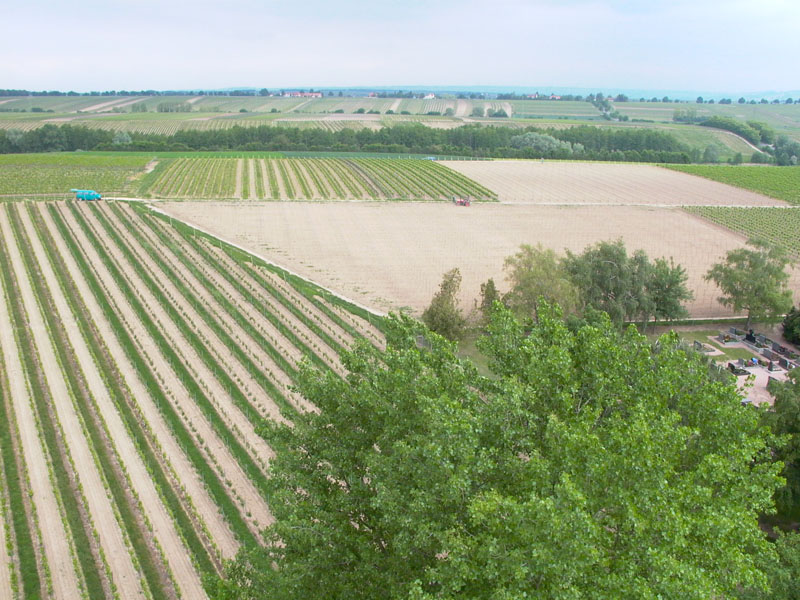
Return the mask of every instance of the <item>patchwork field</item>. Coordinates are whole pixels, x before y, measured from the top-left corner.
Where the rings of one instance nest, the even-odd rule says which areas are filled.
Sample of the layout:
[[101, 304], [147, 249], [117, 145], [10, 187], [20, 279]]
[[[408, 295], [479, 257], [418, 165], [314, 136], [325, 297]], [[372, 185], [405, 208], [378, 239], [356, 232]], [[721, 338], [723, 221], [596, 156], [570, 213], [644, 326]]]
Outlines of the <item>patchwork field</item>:
[[684, 205], [731, 205], [764, 206], [784, 205], [781, 201], [742, 189], [650, 165], [511, 160], [507, 161], [445, 161], [444, 164], [497, 193], [500, 201], [506, 203], [541, 204], [582, 204], [671, 206]]
[[181, 158], [163, 161], [145, 182], [140, 192], [156, 198], [204, 199], [224, 198], [229, 199], [273, 200], [352, 199], [448, 199], [455, 195], [472, 197], [477, 200], [493, 200], [497, 197], [492, 191], [435, 161], [409, 159], [357, 158], [282, 159], [268, 158], [239, 159], [217, 158]]
[[72, 598], [207, 598], [204, 576], [220, 572], [223, 560], [232, 558], [240, 547], [260, 543], [260, 529], [272, 519], [263, 480], [274, 449], [257, 431], [269, 420], [285, 421], [310, 406], [290, 389], [304, 356], [320, 368], [342, 373], [336, 352], [362, 336], [380, 345], [380, 335], [364, 312], [283, 271], [252, 260], [244, 261], [240, 253], [144, 210], [117, 203], [9, 202], [0, 205], [0, 484], [0, 527], [7, 535], [0, 546], [0, 596]]
[[[729, 250], [744, 244], [743, 237], [678, 209], [637, 206], [539, 206], [527, 204], [478, 204], [468, 208], [429, 203], [393, 204], [370, 203], [322, 204], [209, 204], [169, 203], [161, 205], [167, 212], [247, 248], [366, 305], [385, 311], [407, 306], [417, 315], [427, 306], [445, 271], [458, 266], [463, 276], [461, 303], [468, 310], [478, 296], [480, 284], [491, 276], [502, 288], [504, 259], [518, 250], [520, 244], [540, 243], [561, 253], [567, 248], [577, 253], [596, 241], [622, 238], [630, 250], [642, 248], [651, 257], [670, 256], [686, 267], [696, 299], [687, 306], [694, 317], [724, 316], [732, 314], [716, 302], [717, 290], [702, 279], [705, 272]], [[800, 290], [800, 272], [794, 271], [793, 285]]]

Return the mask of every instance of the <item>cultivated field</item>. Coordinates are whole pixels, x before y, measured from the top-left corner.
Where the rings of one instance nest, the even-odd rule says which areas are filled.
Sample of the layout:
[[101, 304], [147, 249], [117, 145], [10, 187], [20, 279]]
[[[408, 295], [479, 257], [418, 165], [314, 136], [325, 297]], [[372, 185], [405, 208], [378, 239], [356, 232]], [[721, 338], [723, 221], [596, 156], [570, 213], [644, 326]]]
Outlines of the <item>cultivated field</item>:
[[669, 165], [668, 168], [746, 189], [800, 206], [800, 168], [769, 166], [748, 166], [678, 165]]
[[444, 164], [496, 192], [500, 201], [505, 203], [552, 204], [652, 205], [656, 206], [707, 205], [773, 206], [785, 203], [749, 191], [650, 165], [537, 161], [445, 161]]
[[783, 208], [761, 207], [752, 208], [718, 207], [702, 206], [704, 207], [686, 207], [689, 212], [703, 217], [728, 228], [746, 237], [757, 237], [764, 238], [773, 243], [784, 247], [796, 260], [800, 260], [800, 208]]
[[[540, 243], [561, 253], [567, 248], [577, 253], [596, 241], [623, 238], [629, 250], [644, 249], [651, 258], [666, 256], [687, 267], [690, 289], [695, 291], [695, 300], [687, 305], [693, 317], [725, 316], [731, 313], [716, 302], [717, 290], [702, 279], [711, 264], [721, 259], [728, 250], [741, 246], [746, 238], [674, 208], [635, 206], [539, 206], [528, 204], [480, 204], [467, 208], [427, 203], [398, 204], [358, 203], [332, 204], [270, 204], [251, 205], [170, 203], [162, 206], [167, 212], [237, 243], [290, 268], [307, 277], [370, 306], [386, 311], [408, 306], [419, 316], [437, 289], [443, 272], [458, 266], [463, 276], [461, 303], [468, 310], [478, 296], [480, 284], [492, 277], [503, 288], [503, 261], [524, 243]], [[793, 286], [800, 285], [800, 272], [794, 272]]]
[[260, 529], [272, 520], [263, 481], [273, 450], [257, 430], [269, 420], [290, 420], [297, 411], [311, 408], [290, 389], [304, 356], [320, 368], [343, 372], [335, 353], [361, 336], [380, 344], [379, 331], [340, 300], [276, 268], [244, 259], [242, 254], [144, 210], [117, 203], [10, 202], [0, 205], [0, 527], [7, 535], [0, 547], [0, 597], [109, 598], [206, 598], [203, 576], [220, 572], [223, 559], [232, 558], [241, 546], [260, 543]]
[[614, 103], [614, 108], [622, 114], [626, 115], [633, 119], [639, 119], [668, 122], [672, 121], [675, 110], [695, 110], [697, 118], [704, 118], [714, 116], [722, 116], [734, 118], [743, 121], [758, 121], [766, 123], [778, 131], [796, 140], [800, 140], [800, 104], [740, 104], [733, 98], [734, 104], [698, 104], [694, 102], [670, 103], [632, 102]]
[[147, 154], [110, 156], [86, 155], [75, 153], [45, 153], [41, 154], [14, 154], [0, 155], [0, 195], [44, 194], [49, 193], [68, 193], [71, 188], [90, 188], [100, 190], [104, 193], [115, 193], [125, 191], [134, 178], [142, 171], [150, 160]]
[[409, 159], [339, 158], [297, 159], [267, 158], [238, 159], [222, 158], [181, 158], [164, 161], [145, 181], [140, 192], [156, 198], [206, 199], [294, 200], [331, 199], [447, 199], [455, 195], [472, 197], [477, 200], [495, 200], [494, 193], [457, 172], [432, 161]]

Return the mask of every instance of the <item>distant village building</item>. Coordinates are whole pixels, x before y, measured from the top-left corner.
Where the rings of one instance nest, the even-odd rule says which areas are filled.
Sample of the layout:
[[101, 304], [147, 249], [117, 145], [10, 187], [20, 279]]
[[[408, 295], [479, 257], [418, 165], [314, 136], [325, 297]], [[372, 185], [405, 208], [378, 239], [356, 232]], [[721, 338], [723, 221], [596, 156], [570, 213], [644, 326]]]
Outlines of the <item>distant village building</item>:
[[427, 94], [422, 98], [425, 100], [430, 100], [435, 99], [435, 94], [431, 93]]

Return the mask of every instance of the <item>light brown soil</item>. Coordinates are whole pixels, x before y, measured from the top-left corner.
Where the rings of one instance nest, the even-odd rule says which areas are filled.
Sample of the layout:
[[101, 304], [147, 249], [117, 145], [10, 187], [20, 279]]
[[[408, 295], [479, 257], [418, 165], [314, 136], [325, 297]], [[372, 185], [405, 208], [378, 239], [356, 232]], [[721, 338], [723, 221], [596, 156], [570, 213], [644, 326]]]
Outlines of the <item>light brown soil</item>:
[[500, 201], [506, 203], [549, 204], [655, 205], [660, 206], [703, 205], [785, 206], [785, 203], [746, 190], [668, 169], [647, 165], [520, 160], [516, 161], [445, 161], [441, 163], [469, 177], [498, 194]]
[[40, 204], [40, 213], [54, 240], [58, 251], [65, 261], [70, 275], [90, 313], [94, 315], [95, 323], [117, 364], [150, 429], [161, 448], [163, 459], [171, 465], [171, 470], [192, 502], [198, 514], [224, 558], [232, 558], [238, 550], [239, 546], [197, 473], [165, 423], [148, 390], [138, 376], [136, 368], [129, 360], [95, 298], [82, 276], [78, 267], [58, 232], [44, 204]]
[[[20, 289], [30, 322], [31, 329], [55, 404], [55, 408], [89, 508], [116, 586], [124, 597], [145, 598], [138, 571], [133, 565], [122, 530], [118, 522], [95, 462], [86, 437], [77, 414], [53, 348], [42, 316], [39, 311], [32, 288], [22, 265], [22, 259], [16, 246], [11, 244], [9, 253], [20, 284]], [[12, 239], [8, 225], [4, 220], [3, 234], [7, 239]]]
[[237, 159], [236, 168], [236, 173], [235, 186], [234, 197], [242, 199], [243, 183], [243, 159]]
[[[94, 112], [109, 108], [114, 106], [133, 103], [127, 101], [123, 99], [114, 99], [114, 100], [103, 102], [85, 108], [80, 112]], [[132, 102], [140, 100], [138, 98]]]
[[[58, 293], [53, 293], [55, 308], [72, 344], [78, 362], [81, 366], [88, 387], [108, 428], [109, 434], [135, 494], [147, 509], [147, 516], [157, 540], [165, 552], [165, 557], [178, 587], [185, 594], [193, 598], [206, 597], [198, 574], [194, 568], [172, 519], [164, 506], [147, 469], [137, 451], [108, 392], [106, 384], [81, 333], [80, 328], [64, 296]], [[22, 211], [22, 219], [46, 284], [52, 290], [59, 290], [58, 280], [47, 258], [45, 251], [30, 222], [28, 212]]]
[[[253, 515], [248, 521], [254, 531], [272, 521], [272, 517], [262, 497], [231, 454], [223, 440], [217, 435], [189, 393], [169, 366], [169, 362], [144, 327], [127, 300], [122, 294], [94, 248], [85, 237], [68, 210], [61, 206], [61, 214], [67, 221], [78, 242], [87, 253], [89, 262], [95, 266], [98, 276], [104, 283], [109, 296], [117, 307], [131, 334], [138, 342], [141, 348], [150, 358], [149, 363], [169, 395], [175, 408], [183, 417], [210, 465], [216, 469], [223, 481], [229, 482], [243, 507], [242, 513], [247, 512]], [[122, 263], [119, 264], [133, 288], [138, 289], [145, 287], [136, 279], [132, 279]], [[149, 305], [153, 306], [158, 303], [153, 299], [149, 299]], [[171, 344], [180, 352], [180, 347], [170, 340]], [[187, 360], [187, 366], [193, 367]]]
[[[162, 244], [145, 225], [137, 229], [159, 253], [161, 257], [175, 272], [179, 273], [184, 283], [191, 291], [192, 297], [198, 299], [221, 326], [256, 363], [263, 362], [274, 372], [283, 375], [270, 358], [258, 347], [249, 334], [230, 318], [219, 303], [194, 275], [189, 272], [171, 252], [164, 252]], [[241, 363], [226, 350], [222, 350], [217, 358], [223, 364], [227, 364], [227, 370], [239, 383], [248, 397], [261, 398], [265, 395], [263, 390]], [[252, 425], [237, 419], [237, 426], [247, 428], [243, 432], [259, 449], [263, 461], [273, 456], [272, 452], [264, 440], [253, 431]], [[281, 422], [285, 422], [274, 402], [265, 397], [259, 405], [262, 416]], [[216, 349], [223, 349], [224, 345], [208, 327], [197, 329], [202, 336], [211, 341], [211, 345]], [[176, 307], [191, 310], [190, 305], [184, 301], [176, 289], [170, 289], [169, 294], [174, 293], [178, 303]], [[195, 257], [197, 266], [209, 276], [208, 268], [200, 257]], [[230, 291], [229, 284], [221, 282], [215, 287], [227, 295]], [[281, 380], [276, 382], [279, 388], [290, 383], [285, 375]], [[132, 216], [136, 225], [140, 225], [139, 219], [128, 209], [129, 216]], [[173, 239], [179, 246], [184, 244], [174, 236]], [[225, 410], [238, 410], [231, 406]], [[199, 317], [194, 320], [204, 324]], [[190, 252], [188, 247], [184, 252]], [[195, 323], [196, 328], [201, 323]]]
[[249, 198], [252, 200], [259, 199], [258, 196], [256, 181], [255, 160], [253, 159], [247, 159], [248, 176], [249, 186]]
[[[144, 293], [145, 284], [141, 280], [136, 289], [142, 293], [142, 300], [153, 310], [153, 316], [159, 320], [166, 334], [177, 341], [182, 356], [200, 375], [222, 417], [233, 430], [243, 436], [253, 457], [265, 468], [273, 453], [263, 438], [255, 433], [253, 424], [242, 414], [220, 382], [209, 369], [154, 296], [150, 292]], [[214, 353], [217, 360], [235, 380], [241, 380], [243, 385], [250, 383], [249, 393], [255, 393], [255, 384], [249, 375], [202, 319], [198, 314], [187, 321], [202, 340], [207, 340], [206, 346]], [[147, 254], [143, 251], [137, 251], [137, 245], [122, 225], [116, 230], [121, 238], [126, 241], [137, 257], [138, 266], [145, 267], [150, 274], [161, 286], [162, 290], [181, 313], [188, 315], [193, 315], [193, 309]], [[112, 254], [133, 275], [134, 268], [122, 254], [118, 247], [111, 245]], [[91, 214], [87, 212], [86, 217], [96, 226], [101, 238], [108, 244], [109, 239]]]
[[[39, 436], [37, 423], [34, 415], [23, 369], [13, 333], [13, 329], [0, 280], [0, 352], [3, 356], [11, 394], [11, 401], [19, 430], [21, 446], [27, 465], [32, 495], [31, 500], [35, 506], [38, 516], [38, 528], [42, 537], [44, 553], [51, 575], [54, 597], [66, 599], [79, 596], [79, 584], [75, 573], [67, 534], [62, 521], [59, 506], [51, 484], [47, 462]], [[11, 569], [6, 552], [5, 538], [2, 538], [3, 566], [2, 580], [0, 584], [0, 597], [11, 598], [10, 585], [10, 573]], [[13, 243], [9, 228], [4, 226], [2, 230], [4, 241]], [[5, 226], [5, 210], [0, 217]]]
[[[503, 259], [517, 251], [520, 245], [541, 243], [563, 255], [565, 247], [576, 253], [598, 241], [622, 238], [631, 252], [641, 248], [652, 258], [670, 256], [686, 268], [695, 299], [687, 305], [694, 317], [729, 316], [731, 312], [717, 303], [717, 288], [702, 279], [705, 272], [729, 250], [744, 245], [744, 238], [677, 209], [624, 206], [551, 206], [475, 204], [466, 209], [438, 203], [274, 203], [241, 205], [226, 203], [165, 203], [160, 206], [170, 214], [197, 225], [346, 296], [379, 310], [395, 310], [406, 305], [419, 315], [438, 288], [443, 273], [457, 266], [463, 275], [461, 306], [468, 310], [479, 295], [480, 284], [491, 277], [504, 288]], [[792, 285], [798, 290], [800, 271], [794, 271]]]

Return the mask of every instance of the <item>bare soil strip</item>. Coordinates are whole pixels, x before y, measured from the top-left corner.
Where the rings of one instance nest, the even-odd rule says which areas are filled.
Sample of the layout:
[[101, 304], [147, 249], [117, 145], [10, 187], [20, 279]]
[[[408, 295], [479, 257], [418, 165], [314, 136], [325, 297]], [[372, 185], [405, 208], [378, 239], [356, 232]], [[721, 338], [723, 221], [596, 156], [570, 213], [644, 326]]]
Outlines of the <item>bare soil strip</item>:
[[268, 166], [265, 159], [258, 159], [259, 168], [260, 170], [263, 183], [264, 199], [272, 199], [270, 180], [271, 170]]
[[242, 198], [243, 184], [243, 159], [237, 159], [236, 164], [236, 181], [235, 186], [234, 197], [240, 199]]
[[113, 100], [100, 103], [85, 108], [80, 112], [94, 112], [117, 105], [121, 105], [122, 103], [131, 104], [124, 99], [115, 99]]
[[[94, 248], [88, 241], [71, 214], [62, 204], [61, 214], [69, 226], [91, 263], [95, 265], [97, 275], [104, 285], [109, 297], [118, 308], [131, 334], [138, 342], [142, 351], [149, 357], [150, 365], [169, 394], [175, 408], [184, 418], [191, 430], [199, 447], [205, 454], [208, 462], [218, 471], [222, 480], [228, 482], [242, 506], [242, 513], [248, 512], [253, 516], [247, 519], [254, 533], [273, 520], [264, 500], [221, 438], [217, 434], [189, 393], [169, 365], [169, 361], [152, 338], [127, 300], [122, 294]], [[135, 289], [145, 287], [136, 279], [131, 280], [129, 271], [123, 273]], [[157, 305], [157, 301], [151, 298], [149, 306]], [[181, 350], [171, 339], [174, 348]]]
[[[21, 441], [21, 448], [27, 464], [32, 494], [32, 500], [36, 508], [47, 566], [50, 571], [54, 597], [66, 599], [74, 598], [80, 595], [79, 579], [75, 572], [69, 540], [70, 536], [62, 521], [59, 504], [56, 498], [49, 475], [48, 461], [39, 438], [37, 422], [33, 413], [26, 379], [13, 333], [13, 328], [0, 281], [0, 350], [3, 354]], [[10, 229], [4, 226], [2, 231], [5, 241], [13, 243]], [[5, 212], [1, 217], [5, 226]], [[5, 548], [5, 537], [0, 545]], [[11, 593], [0, 597], [11, 598]], [[10, 583], [10, 577], [5, 582]]]
[[107, 389], [103, 376], [99, 371], [75, 318], [65, 298], [59, 292], [58, 282], [39, 239], [34, 231], [27, 212], [21, 211], [22, 220], [48, 287], [55, 292], [53, 298], [59, 318], [67, 332], [91, 393], [103, 418], [110, 437], [116, 447], [116, 452], [127, 473], [128, 481], [133, 485], [135, 494], [148, 511], [147, 516], [157, 540], [162, 548], [176, 583], [182, 592], [192, 598], [203, 598], [205, 594], [199, 578], [172, 520], [163, 504], [147, 469], [137, 451]]
[[248, 179], [249, 183], [249, 198], [253, 200], [258, 200], [259, 196], [257, 191], [256, 178], [255, 163], [255, 159], [247, 159], [247, 166], [249, 175]]
[[[79, 478], [82, 484], [84, 494], [117, 588], [125, 597], [144, 598], [145, 594], [142, 588], [138, 571], [133, 565], [124, 534], [118, 521], [89, 446], [87, 438], [75, 409], [45, 325], [17, 248], [11, 245], [10, 256], [20, 284], [20, 289], [31, 324], [31, 328], [51, 390], [59, 420]], [[4, 220], [3, 232], [7, 239], [12, 239], [10, 229]]]
[[151, 397], [110, 326], [94, 296], [81, 275], [80, 271], [43, 204], [39, 204], [41, 215], [56, 243], [57, 249], [66, 262], [69, 272], [90, 312], [94, 316], [96, 324], [137, 402], [148, 427], [159, 444], [163, 460], [170, 465], [170, 470], [177, 479], [188, 497], [190, 498], [199, 517], [219, 549], [223, 558], [232, 558], [238, 550], [239, 546], [216, 505], [208, 494], [206, 489], [198, 474], [176, 441]]
[[648, 165], [568, 162], [560, 161], [501, 160], [497, 161], [443, 161], [442, 164], [453, 169], [497, 193], [500, 202], [519, 204], [669, 206], [702, 205], [785, 206], [783, 202], [742, 189], [679, 172]]

